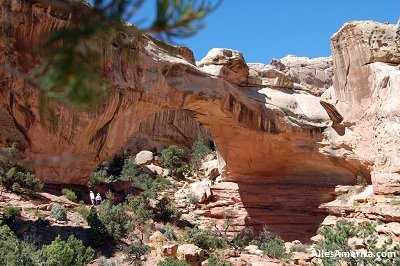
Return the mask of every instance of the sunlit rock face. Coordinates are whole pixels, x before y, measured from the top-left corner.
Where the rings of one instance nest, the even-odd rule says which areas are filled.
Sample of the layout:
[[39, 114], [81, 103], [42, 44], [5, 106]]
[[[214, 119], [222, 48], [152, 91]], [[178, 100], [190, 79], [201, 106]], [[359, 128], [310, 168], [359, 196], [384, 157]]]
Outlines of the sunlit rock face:
[[[250, 225], [260, 228], [265, 224], [288, 240], [307, 240], [314, 232], [325, 215], [319, 204], [332, 200], [335, 185], [353, 184], [360, 178], [372, 183], [375, 193], [400, 193], [400, 162], [399, 145], [400, 127], [399, 110], [400, 58], [397, 29], [392, 25], [369, 22], [350, 22], [332, 37], [332, 57], [312, 59], [290, 56], [264, 64], [247, 64], [240, 52], [229, 49], [214, 49], [196, 65], [191, 50], [177, 46], [166, 51], [145, 34], [133, 37], [127, 49], [136, 55], [134, 60], [126, 55], [120, 48], [105, 42], [98, 42], [102, 72], [109, 85], [106, 100], [89, 111], [54, 104], [55, 121], [44, 121], [39, 110], [40, 91], [20, 77], [7, 72], [0, 72], [0, 141], [3, 146], [16, 142], [32, 162], [32, 169], [43, 182], [52, 183], [86, 184], [91, 172], [99, 163], [125, 150], [136, 152], [143, 149], [160, 151], [167, 144], [176, 143], [187, 148], [199, 136], [214, 143], [218, 152], [219, 169], [223, 180], [234, 182], [213, 186], [213, 196], [206, 213], [210, 217], [221, 217], [224, 207], [237, 206], [235, 222], [238, 226]], [[43, 42], [42, 33], [65, 25], [68, 14], [45, 5], [20, 0], [5, 1], [0, 10], [0, 64], [28, 73], [41, 62], [36, 49]]]
[[[39, 161], [32, 168], [44, 182], [85, 184], [90, 173], [100, 161], [109, 158], [124, 149], [129, 141], [140, 135], [140, 130], [148, 131], [153, 122], [148, 122], [163, 110], [187, 110], [204, 127], [209, 129], [225, 165], [223, 175], [226, 180], [254, 180], [269, 178], [290, 182], [349, 183], [354, 179], [353, 168], [319, 152], [319, 143], [323, 138], [322, 131], [331, 121], [319, 102], [319, 98], [305, 91], [288, 86], [255, 86], [247, 81], [249, 68], [239, 52], [227, 49], [210, 53], [197, 68], [185, 49], [176, 49], [174, 53], [164, 51], [144, 34], [132, 39], [129, 48], [138, 55], [134, 61], [124, 55], [119, 48], [103, 42], [98, 44], [102, 59], [102, 70], [109, 82], [109, 95], [101, 105], [90, 112], [61, 106], [55, 106], [56, 124], [44, 124], [39, 115], [39, 91], [20, 78], [7, 73], [2, 73], [2, 125], [1, 139], [3, 143], [17, 142], [24, 148], [27, 158]], [[63, 26], [68, 15], [43, 5], [29, 3], [24, 1], [11, 1], [9, 5], [3, 5], [1, 18], [4, 35], [11, 42], [3, 43], [2, 62], [28, 73], [40, 60], [33, 47], [40, 46], [41, 34], [48, 30]], [[218, 66], [227, 70], [220, 75], [215, 75], [206, 69], [207, 66]], [[201, 131], [192, 130], [192, 135]]]
[[331, 39], [331, 45], [334, 68], [334, 104], [344, 119], [343, 124], [347, 126], [341, 135], [334, 131], [326, 132], [330, 144], [328, 149], [337, 156], [351, 158], [370, 166], [372, 180], [375, 193], [400, 193], [400, 155], [399, 150], [400, 122], [399, 118], [400, 108], [400, 101], [398, 85], [400, 81], [400, 56], [399, 29], [394, 25], [380, 23], [369, 21], [347, 22]]

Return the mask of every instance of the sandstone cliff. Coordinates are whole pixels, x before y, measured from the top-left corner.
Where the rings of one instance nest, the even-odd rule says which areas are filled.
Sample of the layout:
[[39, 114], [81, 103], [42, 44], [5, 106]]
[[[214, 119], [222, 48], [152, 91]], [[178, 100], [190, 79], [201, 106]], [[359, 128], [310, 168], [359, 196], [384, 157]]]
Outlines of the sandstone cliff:
[[[189, 110], [203, 126], [209, 128], [221, 155], [226, 164], [224, 174], [227, 180], [252, 180], [269, 178], [273, 181], [331, 183], [352, 183], [359, 170], [352, 165], [348, 165], [339, 158], [332, 159], [318, 151], [324, 128], [329, 125], [329, 117], [319, 103], [319, 98], [295, 86], [296, 81], [301, 82], [301, 78], [291, 81], [291, 77], [278, 69], [260, 71], [259, 84], [250, 81], [249, 68], [239, 52], [226, 49], [216, 49], [196, 66], [185, 56], [180, 55], [179, 50], [174, 54], [166, 52], [145, 35], [133, 37], [129, 48], [138, 55], [135, 62], [121, 55], [121, 49], [108, 43], [99, 43], [99, 50], [104, 59], [102, 69], [110, 82], [109, 95], [102, 105], [91, 112], [59, 106], [55, 107], [58, 123], [47, 128], [40, 119], [38, 105], [39, 91], [22, 80], [8, 73], [1, 73], [2, 86], [1, 133], [3, 143], [16, 141], [24, 148], [27, 158], [36, 160], [59, 155], [48, 164], [42, 163], [33, 166], [36, 173], [44, 182], [86, 183], [89, 174], [99, 161], [106, 159], [125, 148], [126, 144], [138, 133], [141, 123], [161, 110]], [[9, 41], [2, 44], [2, 62], [28, 73], [40, 60], [34, 48], [40, 45], [42, 33], [65, 24], [65, 15], [45, 6], [23, 1], [11, 1], [9, 5], [2, 5], [1, 16], [4, 37]]]

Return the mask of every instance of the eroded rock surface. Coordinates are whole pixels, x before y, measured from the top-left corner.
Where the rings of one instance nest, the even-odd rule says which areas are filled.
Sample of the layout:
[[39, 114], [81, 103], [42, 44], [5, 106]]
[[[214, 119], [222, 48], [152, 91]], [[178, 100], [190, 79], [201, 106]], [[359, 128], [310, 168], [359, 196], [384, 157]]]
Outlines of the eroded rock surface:
[[[330, 200], [336, 184], [350, 185], [361, 179], [368, 183], [372, 180], [373, 192], [379, 194], [400, 193], [400, 159], [399, 148], [400, 124], [399, 111], [400, 57], [397, 28], [393, 25], [371, 22], [350, 22], [332, 37], [332, 58], [309, 59], [290, 56], [272, 61], [270, 65], [247, 64], [240, 52], [228, 49], [213, 49], [196, 67], [190, 50], [180, 47], [167, 51], [157, 45], [149, 36], [136, 34], [126, 48], [137, 55], [135, 62], [123, 55], [120, 48], [105, 42], [98, 42], [101, 71], [109, 82], [109, 96], [101, 105], [91, 112], [55, 105], [54, 110], [57, 120], [54, 124], [44, 123], [39, 111], [40, 91], [19, 77], [7, 72], [0, 72], [0, 141], [3, 146], [16, 142], [28, 159], [34, 162], [31, 168], [42, 181], [49, 183], [85, 184], [98, 163], [113, 156], [129, 146], [134, 150], [158, 148], [176, 138], [187, 146], [199, 135], [205, 137], [211, 134], [217, 147], [220, 180], [238, 182], [233, 195], [224, 195], [231, 190], [225, 187], [214, 195], [217, 200], [208, 203], [202, 214], [221, 218], [226, 206], [239, 205], [235, 220], [237, 226], [270, 224], [273, 230], [288, 238], [299, 238], [299, 231], [311, 234], [325, 215], [318, 206]], [[65, 26], [69, 14], [31, 1], [15, 0], [1, 6], [0, 15], [0, 41], [0, 63], [28, 73], [41, 61], [36, 49], [45, 41], [40, 37], [49, 30]], [[369, 215], [386, 216], [391, 214], [391, 210], [363, 209]], [[141, 140], [152, 133], [145, 146]]]
[[[210, 130], [221, 156], [226, 164], [222, 176], [228, 180], [254, 179], [269, 177], [291, 181], [321, 180], [325, 182], [351, 182], [354, 178], [353, 170], [342, 166], [339, 159], [332, 160], [318, 151], [318, 142], [322, 140], [322, 131], [329, 123], [329, 118], [320, 104], [318, 98], [306, 92], [290, 89], [278, 90], [263, 86], [247, 86], [248, 66], [239, 52], [227, 49], [214, 50], [196, 67], [180, 47], [173, 52], [166, 52], [145, 35], [138, 35], [128, 46], [139, 55], [134, 62], [120, 55], [120, 49], [108, 43], [98, 43], [99, 55], [104, 59], [101, 67], [110, 83], [110, 97], [93, 112], [86, 112], [62, 106], [55, 106], [55, 114], [61, 122], [51, 128], [44, 126], [39, 114], [39, 91], [20, 79], [8, 73], [2, 73], [1, 121], [5, 123], [1, 133], [3, 143], [18, 142], [28, 159], [37, 160], [55, 156], [49, 164], [44, 160], [33, 166], [35, 172], [44, 182], [63, 183], [86, 183], [89, 175], [99, 162], [123, 150], [129, 141], [139, 132], [142, 122], [163, 110], [189, 110], [197, 121]], [[7, 49], [2, 49], [2, 62], [28, 73], [40, 60], [33, 47], [39, 47], [42, 41], [40, 37], [43, 32], [65, 25], [66, 14], [59, 12], [48, 12], [45, 6], [23, 1], [12, 1], [10, 5], [3, 5], [1, 18], [7, 40]], [[229, 76], [209, 74], [204, 68], [208, 66], [222, 67], [229, 70]]]

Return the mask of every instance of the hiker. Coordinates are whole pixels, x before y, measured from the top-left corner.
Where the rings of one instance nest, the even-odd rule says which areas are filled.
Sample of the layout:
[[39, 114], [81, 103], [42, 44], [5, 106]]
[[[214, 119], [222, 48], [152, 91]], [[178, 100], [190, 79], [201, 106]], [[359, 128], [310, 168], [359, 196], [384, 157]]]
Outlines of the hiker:
[[99, 205], [100, 205], [101, 201], [102, 203], [102, 198], [100, 194], [98, 192], [95, 199], [96, 200], [96, 204]]
[[93, 191], [90, 191], [90, 198], [92, 206], [93, 206], [95, 202], [94, 203], [95, 199], [95, 196]]

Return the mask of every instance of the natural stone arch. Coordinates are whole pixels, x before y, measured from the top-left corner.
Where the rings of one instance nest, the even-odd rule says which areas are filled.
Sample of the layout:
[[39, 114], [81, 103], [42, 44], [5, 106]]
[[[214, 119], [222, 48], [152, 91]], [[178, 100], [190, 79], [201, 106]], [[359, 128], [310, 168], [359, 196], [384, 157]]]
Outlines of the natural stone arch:
[[[39, 162], [33, 165], [35, 172], [44, 182], [84, 184], [99, 161], [109, 158], [123, 149], [129, 139], [137, 133], [141, 122], [150, 116], [163, 110], [189, 110], [202, 125], [210, 129], [222, 158], [226, 163], [223, 174], [226, 180], [256, 180], [262, 178], [281, 178], [285, 180], [303, 182], [330, 182], [334, 179], [344, 183], [353, 182], [355, 174], [361, 171], [355, 166], [319, 153], [319, 142], [323, 140], [322, 131], [329, 123], [329, 118], [319, 103], [318, 97], [300, 93], [290, 88], [281, 87], [287, 83], [279, 71], [273, 71], [273, 75], [266, 75], [267, 81], [273, 88], [246, 82], [249, 70], [239, 52], [233, 51], [213, 54], [201, 63], [201, 68], [196, 67], [187, 49], [170, 47], [166, 49], [160, 47], [148, 36], [139, 34], [124, 50], [109, 43], [99, 43], [98, 47], [103, 59], [101, 68], [110, 85], [106, 99], [102, 104], [90, 112], [63, 106], [55, 106], [54, 111], [59, 122], [46, 127], [40, 119], [38, 103], [39, 91], [20, 79], [2, 72], [1, 111], [3, 124], [12, 123], [11, 132], [1, 131], [2, 142], [18, 141], [25, 149], [26, 158]], [[44, 6], [32, 5], [23, 1], [13, 1], [10, 17], [12, 31], [9, 38], [20, 45], [0, 50], [2, 62], [29, 72], [40, 59], [31, 47], [40, 44], [40, 36], [44, 30], [64, 24], [64, 18], [47, 12]], [[135, 53], [134, 60], [125, 53]], [[26, 16], [29, 12], [34, 18]], [[21, 20], [25, 23], [13, 23]]]

